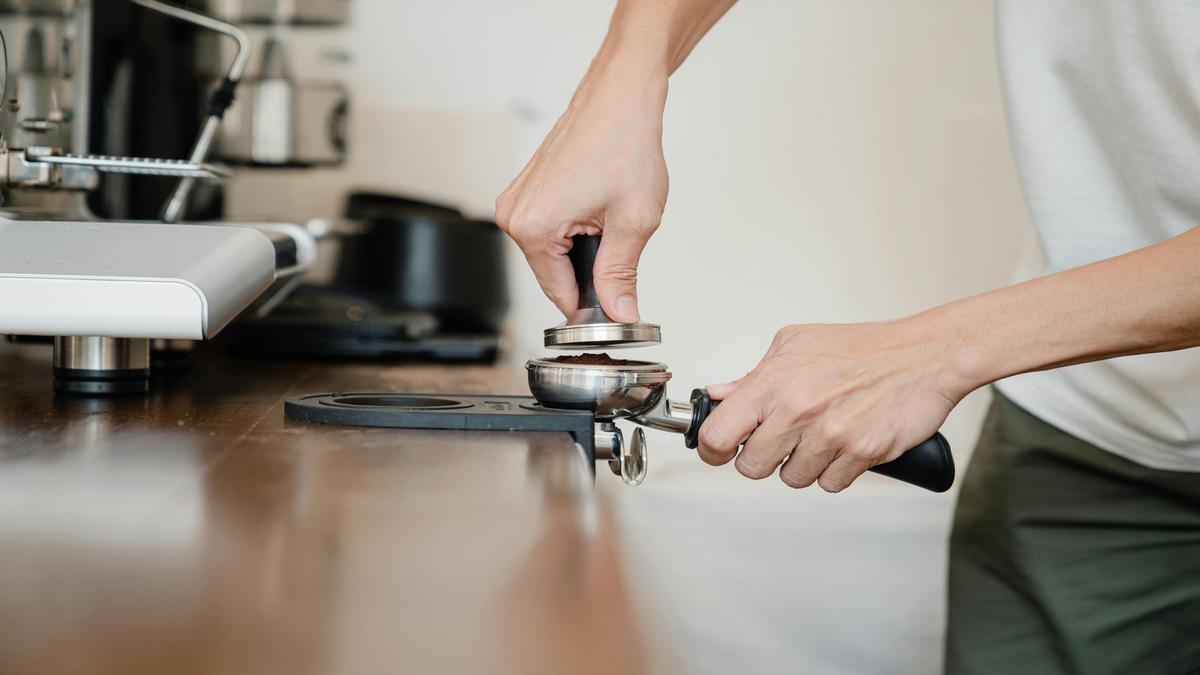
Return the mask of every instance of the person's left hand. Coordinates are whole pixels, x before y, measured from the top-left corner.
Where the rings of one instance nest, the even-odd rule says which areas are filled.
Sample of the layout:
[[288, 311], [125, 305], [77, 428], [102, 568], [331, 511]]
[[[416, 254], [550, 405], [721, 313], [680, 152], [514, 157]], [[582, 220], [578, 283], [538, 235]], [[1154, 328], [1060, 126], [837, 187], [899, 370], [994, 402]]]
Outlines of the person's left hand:
[[816, 481], [826, 492], [842, 491], [871, 466], [891, 461], [936, 433], [952, 408], [973, 388], [954, 372], [945, 336], [938, 337], [917, 318], [902, 321], [840, 325], [795, 325], [781, 329], [763, 359], [749, 374], [732, 383], [709, 386], [709, 394], [722, 402], [699, 430], [700, 458], [712, 465], [726, 464], [737, 455], [737, 471], [752, 479], [766, 478], [782, 465], [779, 476], [789, 486], [802, 489]]

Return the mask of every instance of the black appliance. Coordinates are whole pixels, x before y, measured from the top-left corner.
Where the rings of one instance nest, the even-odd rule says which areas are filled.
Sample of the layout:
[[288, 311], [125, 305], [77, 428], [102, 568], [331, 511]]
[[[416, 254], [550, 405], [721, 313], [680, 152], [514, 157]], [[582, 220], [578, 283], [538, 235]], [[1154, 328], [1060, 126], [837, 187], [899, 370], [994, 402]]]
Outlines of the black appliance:
[[245, 317], [228, 331], [238, 351], [260, 355], [395, 360], [490, 362], [497, 358], [503, 325], [509, 306], [504, 234], [493, 223], [470, 219], [455, 208], [404, 197], [371, 193], [353, 193], [347, 200], [334, 281], [326, 285], [303, 285], [266, 316]]

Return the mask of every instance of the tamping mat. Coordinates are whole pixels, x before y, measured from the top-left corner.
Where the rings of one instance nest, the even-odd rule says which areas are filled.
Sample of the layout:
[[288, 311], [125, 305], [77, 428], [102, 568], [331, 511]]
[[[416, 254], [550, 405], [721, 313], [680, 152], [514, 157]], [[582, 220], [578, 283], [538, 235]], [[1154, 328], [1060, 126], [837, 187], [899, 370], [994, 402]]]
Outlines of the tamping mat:
[[590, 411], [548, 409], [541, 406], [530, 396], [355, 392], [311, 394], [290, 398], [285, 403], [285, 415], [290, 419], [307, 422], [338, 425], [414, 429], [525, 431], [552, 431], [569, 433], [594, 461], [594, 417]]

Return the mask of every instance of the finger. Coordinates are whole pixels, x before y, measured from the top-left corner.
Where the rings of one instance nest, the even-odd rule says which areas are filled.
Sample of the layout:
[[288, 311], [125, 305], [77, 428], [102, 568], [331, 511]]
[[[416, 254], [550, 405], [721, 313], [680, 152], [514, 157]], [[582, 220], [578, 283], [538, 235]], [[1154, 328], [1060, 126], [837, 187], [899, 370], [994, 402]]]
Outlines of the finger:
[[641, 319], [638, 308], [636, 283], [639, 260], [649, 237], [648, 233], [643, 235], [640, 228], [606, 227], [598, 250], [593, 272], [597, 295], [606, 314], [615, 321], [623, 323], [636, 323]]
[[[537, 215], [538, 211], [532, 211], [528, 207], [513, 218], [509, 231], [510, 236], [522, 250], [530, 267], [547, 297], [555, 304], [564, 315], [569, 317], [578, 307], [578, 290], [573, 269], [568, 254], [572, 246], [572, 237], [579, 234], [597, 234], [601, 229], [594, 223], [570, 220], [560, 225], [553, 225], [550, 217]], [[560, 213], [562, 209], [551, 207], [542, 209], [548, 213]]]
[[839, 449], [828, 445], [815, 443], [813, 438], [804, 438], [803, 433], [799, 444], [793, 451], [780, 470], [780, 477], [784, 483], [793, 488], [806, 488], [813, 484], [838, 456]]
[[860, 476], [870, 468], [870, 462], [865, 458], [849, 452], [841, 452], [819, 476], [818, 483], [823, 490], [832, 493], [837, 493], [847, 488]]
[[525, 256], [539, 284], [546, 295], [566, 317], [577, 309], [578, 291], [572, 266], [565, 254], [559, 254], [539, 245], [535, 249], [525, 251]]
[[705, 390], [712, 399], [720, 401], [729, 397], [741, 384], [745, 377], [726, 383], [705, 386]]
[[788, 457], [800, 441], [799, 434], [783, 414], [775, 413], [768, 415], [761, 425], [753, 431], [738, 454], [736, 464], [737, 470], [746, 477], [757, 480], [770, 476]]
[[727, 463], [735, 456], [739, 447], [759, 426], [764, 418], [763, 397], [748, 385], [740, 388], [727, 398], [708, 416], [700, 430], [698, 451], [702, 460], [710, 464], [719, 465]]

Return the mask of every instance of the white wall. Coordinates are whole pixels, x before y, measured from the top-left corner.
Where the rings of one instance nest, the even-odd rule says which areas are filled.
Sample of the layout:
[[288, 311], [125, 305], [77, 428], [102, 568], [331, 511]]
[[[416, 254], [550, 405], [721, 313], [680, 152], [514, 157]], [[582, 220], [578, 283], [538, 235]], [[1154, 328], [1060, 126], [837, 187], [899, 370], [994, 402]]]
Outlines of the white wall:
[[[645, 254], [640, 289], [643, 316], [663, 325], [665, 343], [640, 355], [670, 363], [679, 396], [692, 387], [735, 377], [753, 366], [779, 326], [794, 322], [844, 322], [896, 317], [1005, 283], [1028, 227], [1009, 156], [995, 63], [991, 3], [984, 0], [744, 0], [715, 28], [672, 81], [664, 135], [672, 189], [662, 228]], [[810, 672], [930, 672], [936, 667], [942, 560], [952, 498], [918, 495], [879, 479], [829, 501], [818, 495], [798, 496], [775, 481], [756, 483], [701, 465], [672, 438], [652, 437], [652, 476], [635, 491], [601, 480], [626, 533], [631, 564], [645, 565], [646, 600], [672, 644], [687, 645], [678, 668], [726, 673], [753, 643], [767, 672], [794, 658], [804, 658]], [[354, 120], [350, 168], [315, 179], [328, 189], [291, 196], [295, 208], [336, 203], [333, 187], [358, 183], [399, 189], [457, 202], [480, 214], [525, 162], [561, 110], [603, 36], [612, 2], [593, 0], [446, 0], [439, 2], [356, 0], [351, 38]], [[541, 329], [560, 320], [514, 251], [513, 363], [539, 353]], [[987, 396], [969, 398], [947, 424], [945, 431], [966, 458]], [[732, 631], [696, 617], [734, 603], [749, 612]], [[695, 519], [695, 528], [665, 529], [681, 517]], [[904, 593], [889, 586], [893, 574], [910, 580]], [[882, 521], [890, 543], [871, 548]], [[695, 584], [679, 586], [689, 576], [672, 565], [690, 567]], [[872, 593], [896, 596], [888, 603], [871, 602]], [[838, 612], [848, 598], [860, 612]], [[822, 575], [808, 588], [805, 571]]]

